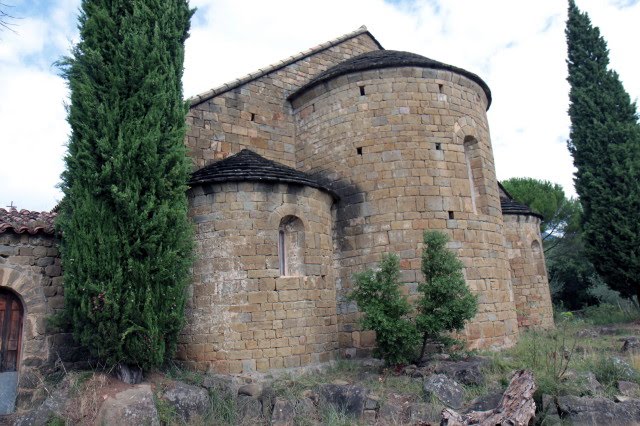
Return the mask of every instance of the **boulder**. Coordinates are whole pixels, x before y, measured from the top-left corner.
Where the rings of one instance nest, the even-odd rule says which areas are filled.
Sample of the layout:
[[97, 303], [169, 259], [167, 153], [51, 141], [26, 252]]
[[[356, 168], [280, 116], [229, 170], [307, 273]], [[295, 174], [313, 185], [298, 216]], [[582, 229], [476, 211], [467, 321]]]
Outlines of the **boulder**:
[[337, 410], [343, 412], [351, 417], [360, 418], [363, 414], [365, 406], [367, 400], [368, 390], [364, 388], [354, 385], [341, 385], [332, 383], [319, 385], [318, 392], [320, 398], [324, 403], [332, 405]]
[[637, 383], [626, 381], [622, 381], [622, 380], [617, 382], [617, 386], [620, 393], [624, 396], [631, 397], [636, 397], [638, 394], [639, 389], [640, 391], [640, 387]]
[[95, 424], [115, 426], [144, 425], [158, 426], [160, 425], [152, 391], [150, 385], [146, 384], [139, 384], [132, 388], [118, 393], [113, 397], [107, 398], [103, 403], [98, 413]]
[[188, 422], [193, 417], [204, 417], [209, 407], [210, 403], [208, 392], [204, 388], [187, 384], [180, 382], [175, 382], [171, 388], [164, 392], [162, 399], [172, 406], [176, 413], [184, 422]]
[[582, 375], [581, 379], [584, 385], [591, 395], [601, 395], [604, 391], [604, 387], [599, 382], [596, 378], [594, 373], [588, 372]]
[[459, 361], [441, 361], [436, 364], [433, 370], [434, 373], [439, 374], [443, 374], [455, 380], [460, 383], [467, 385], [483, 385], [485, 380], [482, 370], [488, 362], [487, 358], [477, 357], [470, 357], [465, 360]]
[[476, 398], [471, 402], [467, 408], [467, 412], [472, 411], [486, 411], [495, 409], [498, 406], [503, 395], [503, 393], [499, 391], [495, 392], [491, 392], [485, 395], [480, 396]]
[[588, 426], [593, 424], [594, 426], [608, 424], [621, 426], [632, 425], [638, 425], [640, 422], [640, 400], [630, 400], [623, 402], [616, 403], [608, 399], [601, 397], [597, 397], [593, 398], [589, 397], [563, 396], [557, 398], [558, 412], [562, 418], [568, 420], [571, 424]]
[[627, 337], [623, 339], [622, 353], [623, 352], [632, 351], [636, 351], [640, 350], [640, 340], [638, 337], [632, 336], [631, 337]]
[[458, 410], [462, 405], [464, 397], [464, 393], [461, 385], [457, 382], [442, 374], [434, 374], [425, 379], [423, 386], [428, 403], [434, 396], [445, 405]]
[[238, 391], [238, 395], [244, 395], [252, 397], [258, 399], [262, 396], [263, 388], [262, 384], [254, 383], [249, 383], [251, 384], [246, 384], [239, 387]]
[[218, 394], [225, 399], [230, 398], [234, 398], [238, 393], [239, 388], [244, 384], [238, 377], [223, 375], [208, 374], [204, 377], [202, 386], [211, 391]]
[[271, 426], [293, 426], [296, 414], [295, 409], [295, 405], [292, 401], [281, 398], [276, 398], [273, 408], [271, 418]]
[[413, 399], [411, 396], [403, 395], [393, 394], [388, 395], [378, 412], [378, 418], [382, 424], [403, 424], [409, 422], [411, 419], [411, 412]]
[[45, 401], [38, 407], [34, 410], [30, 411], [15, 418], [13, 425], [16, 426], [42, 426], [47, 425], [51, 418], [55, 416], [62, 418], [65, 418], [65, 408], [69, 395], [69, 386], [64, 386], [64, 387], [54, 390], [51, 396], [45, 399]]
[[244, 395], [238, 395], [236, 402], [236, 410], [240, 423], [250, 423], [254, 421], [258, 420], [262, 418], [262, 406], [261, 401], [250, 396]]

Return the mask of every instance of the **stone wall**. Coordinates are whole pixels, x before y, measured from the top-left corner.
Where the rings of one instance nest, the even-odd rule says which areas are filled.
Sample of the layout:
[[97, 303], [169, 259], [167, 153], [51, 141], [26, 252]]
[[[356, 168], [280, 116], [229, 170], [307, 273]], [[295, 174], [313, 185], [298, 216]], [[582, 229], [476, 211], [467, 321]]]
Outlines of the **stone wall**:
[[471, 347], [509, 346], [515, 342], [518, 332], [508, 263], [503, 243], [503, 225], [486, 114], [487, 100], [485, 93], [476, 83], [456, 73], [413, 67], [365, 71], [338, 77], [300, 96], [293, 104], [297, 126], [297, 168], [305, 172], [321, 175], [342, 198], [337, 208], [335, 266], [338, 273], [337, 281], [340, 345], [348, 355], [365, 354], [370, 341], [362, 342], [356, 323], [358, 315], [354, 305], [345, 301], [345, 294], [349, 291], [353, 274], [379, 262], [383, 253], [396, 252], [401, 258], [402, 278], [411, 293], [422, 277], [419, 269], [423, 230], [444, 230], [451, 236], [450, 248], [454, 249], [464, 263], [466, 279], [471, 290], [479, 296], [479, 311], [465, 331]]
[[209, 164], [214, 160], [221, 159], [244, 148], [249, 148], [264, 157], [294, 167], [296, 159], [295, 130], [289, 102], [286, 97], [307, 82], [317, 74], [344, 60], [362, 53], [379, 49], [378, 45], [367, 33], [363, 33], [284, 67], [191, 107], [187, 117], [188, 130], [185, 142], [189, 150], [189, 154], [197, 169]]
[[554, 326], [552, 305], [543, 251], [541, 246], [540, 225], [540, 219], [532, 215], [504, 215], [505, 229], [505, 244], [512, 272], [512, 283], [515, 297], [518, 326], [525, 328], [550, 328]]
[[77, 349], [70, 334], [52, 332], [47, 323], [48, 317], [61, 310], [64, 304], [62, 274], [58, 249], [58, 240], [51, 235], [40, 233], [33, 235], [26, 233], [19, 234], [11, 232], [0, 233], [0, 287], [10, 288], [21, 300], [24, 311], [22, 335], [22, 347], [19, 357], [19, 386], [17, 408], [27, 406], [35, 399], [40, 399], [46, 396], [36, 392], [36, 387], [40, 386], [43, 375], [47, 373], [58, 359], [69, 363], [70, 368], [77, 359]]
[[[222, 373], [237, 373], [264, 372], [270, 369], [297, 367], [328, 361], [334, 358], [337, 347], [336, 299], [334, 273], [331, 267], [332, 251], [332, 196], [314, 188], [292, 185], [243, 182], [199, 186], [189, 191], [190, 214], [196, 225], [197, 258], [193, 271], [193, 284], [190, 288], [186, 312], [187, 324], [180, 338], [177, 357], [198, 370]], [[305, 231], [295, 239], [301, 246], [302, 268], [292, 269], [291, 276], [281, 275], [279, 257], [279, 231], [289, 232], [287, 225], [294, 218], [300, 221]]]

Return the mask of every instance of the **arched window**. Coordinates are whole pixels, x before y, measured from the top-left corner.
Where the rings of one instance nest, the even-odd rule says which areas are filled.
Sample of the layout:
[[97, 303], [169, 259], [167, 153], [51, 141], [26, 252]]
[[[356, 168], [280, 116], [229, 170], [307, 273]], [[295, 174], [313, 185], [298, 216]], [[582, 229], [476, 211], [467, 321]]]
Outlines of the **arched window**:
[[304, 226], [301, 220], [297, 216], [288, 215], [281, 219], [279, 228], [278, 247], [279, 268], [281, 276], [304, 276], [304, 253], [305, 241]]
[[535, 258], [539, 258], [541, 255], [541, 247], [539, 242], [537, 241], [539, 240], [533, 240], [531, 247]]
[[464, 153], [470, 189], [473, 213], [477, 213], [477, 207], [479, 191], [478, 190], [482, 174], [482, 164], [480, 156], [479, 158], [478, 140], [471, 136], [466, 136], [464, 140]]

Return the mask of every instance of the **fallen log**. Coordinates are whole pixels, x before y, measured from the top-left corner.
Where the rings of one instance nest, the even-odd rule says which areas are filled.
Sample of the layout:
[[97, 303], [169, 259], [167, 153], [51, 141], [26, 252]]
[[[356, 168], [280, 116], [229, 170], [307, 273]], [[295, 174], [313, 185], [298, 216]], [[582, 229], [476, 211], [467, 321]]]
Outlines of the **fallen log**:
[[446, 408], [442, 411], [441, 426], [491, 425], [518, 426], [527, 426], [535, 416], [535, 411], [536, 407], [533, 398], [536, 387], [532, 372], [527, 370], [520, 370], [514, 374], [509, 385], [496, 408], [492, 410], [479, 412], [473, 411], [466, 414], [462, 415], [453, 410]]

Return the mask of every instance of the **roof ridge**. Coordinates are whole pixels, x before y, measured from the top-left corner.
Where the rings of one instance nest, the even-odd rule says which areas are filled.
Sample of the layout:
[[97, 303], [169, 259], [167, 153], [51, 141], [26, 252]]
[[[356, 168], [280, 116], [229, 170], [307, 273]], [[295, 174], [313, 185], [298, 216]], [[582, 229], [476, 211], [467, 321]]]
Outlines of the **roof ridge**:
[[366, 26], [363, 25], [356, 30], [303, 51], [265, 67], [217, 87], [193, 96], [187, 99], [191, 106], [195, 106], [220, 94], [224, 93], [256, 79], [285, 67], [293, 63], [306, 58], [314, 54], [322, 51], [362, 34], [368, 34], [381, 50], [385, 50], [382, 46], [368, 30]]

